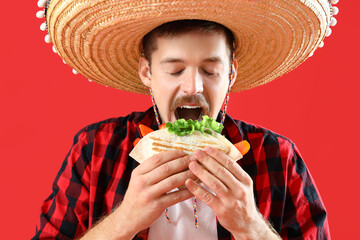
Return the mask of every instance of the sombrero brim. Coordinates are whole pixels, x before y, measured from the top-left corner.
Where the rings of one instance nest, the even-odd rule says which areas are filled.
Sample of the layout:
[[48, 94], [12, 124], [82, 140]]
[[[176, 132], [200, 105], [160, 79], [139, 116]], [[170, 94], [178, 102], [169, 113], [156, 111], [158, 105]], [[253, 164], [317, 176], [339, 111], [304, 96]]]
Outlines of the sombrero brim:
[[139, 93], [148, 94], [148, 88], [143, 85], [138, 74], [138, 62], [141, 56], [139, 46], [144, 35], [156, 27], [166, 22], [183, 19], [199, 19], [217, 22], [229, 28], [234, 34], [238, 42], [235, 57], [239, 61], [238, 76], [231, 92], [237, 92], [253, 88], [271, 81], [294, 69], [306, 60], [317, 48], [325, 36], [325, 32], [330, 22], [330, 6], [327, 0], [269, 0], [265, 1], [233, 0], [216, 1], [210, 0], [196, 1], [192, 0], [172, 1], [161, 0], [151, 1], [99, 0], [52, 0], [48, 7], [46, 16], [49, 34], [58, 53], [68, 65], [92, 81], [118, 89]]

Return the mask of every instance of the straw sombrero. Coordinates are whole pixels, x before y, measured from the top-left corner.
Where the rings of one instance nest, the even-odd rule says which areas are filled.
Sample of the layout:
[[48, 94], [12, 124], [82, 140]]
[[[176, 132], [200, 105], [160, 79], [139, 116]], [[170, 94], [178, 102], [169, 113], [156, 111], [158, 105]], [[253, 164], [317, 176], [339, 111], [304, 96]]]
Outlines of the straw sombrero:
[[336, 4], [338, 0], [227, 0], [220, 1], [208, 0], [134, 0], [39, 0], [38, 5], [46, 8], [37, 13], [37, 17], [46, 17], [46, 22], [40, 27], [48, 32], [45, 40], [54, 44], [53, 48], [70, 67], [90, 80], [114, 88], [132, 92], [148, 94], [148, 88], [143, 85], [138, 75], [138, 61], [141, 55], [139, 46], [144, 35], [156, 27], [167, 22], [183, 19], [197, 19], [217, 22], [227, 27], [233, 32], [238, 43], [235, 56], [239, 63], [238, 78], [231, 91], [236, 92], [252, 88], [269, 82], [281, 76], [297, 67], [313, 54], [315, 50], [323, 45], [324, 37], [330, 35], [331, 31], [330, 26], [336, 25], [336, 19], [332, 16], [337, 14], [338, 9], [330, 4]]

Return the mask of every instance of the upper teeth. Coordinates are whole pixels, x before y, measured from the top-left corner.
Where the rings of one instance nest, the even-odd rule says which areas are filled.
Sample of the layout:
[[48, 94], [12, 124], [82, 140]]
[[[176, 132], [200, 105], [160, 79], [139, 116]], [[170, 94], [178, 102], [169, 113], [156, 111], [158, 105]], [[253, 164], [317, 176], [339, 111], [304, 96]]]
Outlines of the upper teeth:
[[180, 106], [180, 108], [185, 108], [189, 109], [202, 108], [199, 106]]

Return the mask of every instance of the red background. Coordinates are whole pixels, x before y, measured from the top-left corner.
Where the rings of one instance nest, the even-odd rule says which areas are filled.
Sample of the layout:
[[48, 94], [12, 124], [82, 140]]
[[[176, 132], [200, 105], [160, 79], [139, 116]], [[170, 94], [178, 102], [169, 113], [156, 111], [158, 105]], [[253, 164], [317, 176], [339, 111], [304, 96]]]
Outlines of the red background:
[[[82, 76], [72, 74], [70, 68], [62, 63], [61, 59], [51, 51], [51, 46], [43, 41], [45, 34], [38, 29], [42, 21], [35, 18], [37, 0], [17, 2], [17, 6], [11, 1], [3, 2], [0, 16], [1, 28], [0, 46], [1, 50], [0, 119], [0, 156], [1, 160], [0, 175], [0, 231], [2, 239], [29, 239], [35, 232], [35, 226], [39, 224], [40, 204], [50, 194], [52, 182], [72, 142], [73, 137], [77, 131], [86, 125], [106, 118], [126, 115], [133, 110], [144, 110], [151, 105], [150, 97], [119, 91], [89, 82]], [[360, 79], [358, 74], [359, 66], [360, 47], [358, 10], [360, 6], [359, 1], [343, 1], [338, 4], [340, 12], [337, 18], [339, 22], [330, 38], [326, 39], [324, 48], [317, 50], [313, 56], [297, 69], [270, 84], [248, 91], [232, 95], [230, 99], [229, 112], [233, 117], [259, 124], [292, 139], [298, 146], [315, 180], [329, 213], [329, 221], [333, 239], [351, 239], [358, 235], [359, 195], [358, 189], [360, 164], [358, 153], [360, 129], [359, 97]]]

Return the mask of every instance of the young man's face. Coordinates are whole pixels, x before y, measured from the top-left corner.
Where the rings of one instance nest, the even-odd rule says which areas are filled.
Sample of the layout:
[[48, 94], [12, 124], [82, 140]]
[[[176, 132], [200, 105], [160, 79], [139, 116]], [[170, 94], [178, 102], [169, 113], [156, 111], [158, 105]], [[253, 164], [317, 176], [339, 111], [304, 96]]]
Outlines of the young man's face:
[[[152, 54], [151, 67], [151, 71], [148, 61], [144, 58], [141, 59], [139, 65], [139, 74], [144, 84], [152, 89], [162, 122], [174, 121], [181, 118], [197, 120], [201, 120], [203, 115], [207, 115], [215, 119], [220, 110], [228, 89], [229, 81], [230, 65], [229, 52], [224, 35], [214, 34], [202, 35], [198, 33], [187, 33], [187, 34], [169, 39], [165, 38], [158, 38], [157, 43], [158, 49]], [[236, 76], [235, 70], [232, 78], [234, 83]], [[235, 61], [233, 70], [238, 65]]]

